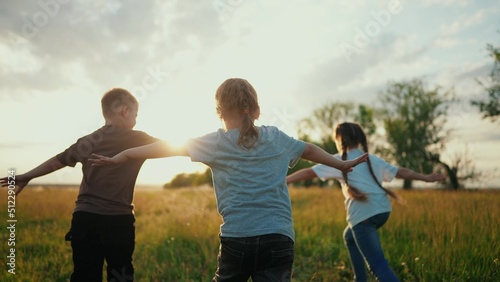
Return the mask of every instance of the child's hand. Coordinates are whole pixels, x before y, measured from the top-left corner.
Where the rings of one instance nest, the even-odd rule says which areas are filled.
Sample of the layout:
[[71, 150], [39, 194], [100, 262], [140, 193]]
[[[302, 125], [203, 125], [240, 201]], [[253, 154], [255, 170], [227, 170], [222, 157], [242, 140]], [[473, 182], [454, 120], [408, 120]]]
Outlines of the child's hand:
[[431, 173], [433, 174], [427, 174], [425, 177], [425, 181], [428, 182], [433, 182], [445, 180], [446, 177], [443, 175], [435, 173]]
[[112, 158], [96, 154], [92, 154], [88, 161], [92, 163], [92, 166], [104, 166], [118, 164], [127, 161], [127, 157], [126, 156], [122, 154], [118, 154], [113, 157]]
[[364, 153], [363, 155], [359, 156], [359, 157], [349, 161], [345, 161], [346, 165], [344, 169], [342, 169], [342, 171], [347, 172], [351, 172], [353, 167], [361, 163], [366, 162], [367, 159], [369, 155], [367, 154], [369, 153]]
[[[16, 185], [15, 192], [16, 197], [25, 187], [29, 182], [31, 179], [26, 178], [22, 173], [21, 175], [17, 175], [15, 178], [15, 187]], [[9, 177], [2, 177], [4, 178], [0, 178], [0, 186], [2, 187], [6, 187], [10, 185], [9, 182]], [[11, 182], [12, 184], [12, 179]]]
[[359, 164], [367, 161], [369, 155], [368, 153], [364, 153], [364, 154], [357, 158], [352, 161], [355, 161], [355, 164], [352, 166], [355, 166]]

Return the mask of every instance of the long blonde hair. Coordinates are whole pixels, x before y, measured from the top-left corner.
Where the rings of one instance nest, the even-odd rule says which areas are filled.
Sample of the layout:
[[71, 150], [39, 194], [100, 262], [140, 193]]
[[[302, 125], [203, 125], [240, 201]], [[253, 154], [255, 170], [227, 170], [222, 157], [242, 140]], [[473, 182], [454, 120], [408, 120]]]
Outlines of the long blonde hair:
[[[359, 146], [361, 144], [362, 148], [364, 152], [368, 153], [368, 149], [367, 138], [360, 125], [356, 123], [345, 122], [337, 125], [334, 132], [333, 140], [338, 140], [341, 146], [340, 151], [342, 158], [342, 160], [346, 160], [347, 154], [347, 150], [350, 148]], [[349, 185], [348, 180], [348, 174], [344, 172], [343, 173], [344, 180], [347, 186], [347, 192], [352, 198], [357, 200], [364, 201], [367, 199], [367, 195], [355, 187]], [[367, 164], [371, 175], [376, 184], [390, 196], [399, 201], [403, 201], [400, 197], [392, 191], [384, 188], [378, 180], [375, 175], [369, 158], [367, 158]]]
[[258, 102], [257, 94], [254, 88], [247, 80], [239, 78], [231, 78], [224, 81], [218, 88], [215, 95], [216, 103], [216, 109], [217, 113], [222, 120], [230, 116], [235, 117], [242, 117], [242, 126], [240, 129], [240, 135], [238, 141], [238, 145], [242, 146], [247, 149], [250, 149], [257, 141], [259, 133], [254, 124], [254, 120], [260, 115], [260, 108]]

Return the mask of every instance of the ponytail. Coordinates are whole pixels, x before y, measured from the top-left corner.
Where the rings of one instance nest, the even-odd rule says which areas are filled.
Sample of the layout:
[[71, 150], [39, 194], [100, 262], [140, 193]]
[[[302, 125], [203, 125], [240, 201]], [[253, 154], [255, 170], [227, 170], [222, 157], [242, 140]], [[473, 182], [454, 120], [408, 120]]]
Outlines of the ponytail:
[[[361, 201], [366, 201], [368, 197], [366, 196], [368, 195], [357, 188], [350, 185], [349, 186], [347, 173], [343, 171], [342, 174], [347, 187], [347, 192], [351, 198]], [[342, 140], [342, 160], [346, 160], [347, 156], [347, 149], [344, 140]]]
[[252, 85], [247, 80], [239, 78], [230, 78], [223, 82], [218, 88], [216, 92], [216, 109], [218, 114], [221, 119], [232, 118], [241, 118], [240, 134], [237, 143], [246, 149], [252, 148], [258, 140], [259, 134], [257, 127], [254, 124], [254, 120], [258, 118], [260, 114], [260, 109], [256, 92]]
[[[338, 125], [335, 132], [335, 137], [340, 137], [341, 141], [342, 159], [345, 160], [347, 156], [347, 148], [354, 146], [361, 144], [364, 152], [368, 153], [368, 148], [366, 136], [361, 128], [358, 124], [354, 123], [343, 123]], [[399, 202], [404, 204], [405, 202], [402, 198], [392, 191], [383, 187], [376, 177], [371, 164], [369, 156], [367, 159], [367, 163], [369, 171], [373, 179], [379, 188], [380, 188], [391, 197]], [[343, 172], [343, 176], [347, 186], [347, 191], [350, 196], [354, 199], [364, 201], [367, 199], [367, 195], [356, 188], [349, 185], [348, 182], [347, 173]]]
[[[406, 202], [394, 192], [390, 190], [383, 187], [375, 176], [371, 163], [369, 158], [367, 158], [367, 164], [371, 175], [373, 179], [381, 189], [385, 191], [389, 196], [393, 198], [399, 202], [404, 204]], [[367, 150], [366, 145], [365, 143], [363, 146], [364, 150]]]
[[258, 138], [259, 133], [253, 122], [253, 121], [250, 115], [247, 111], [244, 112], [242, 126], [240, 130], [240, 136], [239, 134], [238, 144], [248, 149], [252, 148], [253, 146], [256, 142]]

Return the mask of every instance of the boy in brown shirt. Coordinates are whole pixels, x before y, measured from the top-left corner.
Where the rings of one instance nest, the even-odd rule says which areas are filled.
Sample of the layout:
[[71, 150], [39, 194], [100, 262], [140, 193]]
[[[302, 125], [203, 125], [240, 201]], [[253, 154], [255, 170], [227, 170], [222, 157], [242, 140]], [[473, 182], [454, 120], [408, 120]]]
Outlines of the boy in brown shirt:
[[[72, 243], [74, 271], [71, 276], [71, 281], [102, 281], [102, 271], [104, 260], [107, 260], [107, 281], [134, 281], [134, 271], [132, 263], [132, 256], [135, 244], [135, 233], [133, 205], [134, 187], [138, 173], [145, 160], [135, 160], [118, 165], [99, 168], [94, 167], [87, 161], [92, 153], [103, 155], [112, 156], [126, 149], [153, 143], [159, 140], [143, 132], [134, 130], [138, 109], [138, 103], [134, 96], [124, 89], [114, 88], [104, 94], [101, 101], [102, 109], [106, 124], [92, 133], [82, 137], [63, 152], [53, 157], [26, 173], [16, 176], [16, 195], [20, 193], [30, 180], [53, 172], [66, 166], [74, 167], [78, 161], [82, 164], [83, 176], [77, 199], [70, 230], [65, 238]], [[7, 178], [0, 178], [0, 185], [7, 186]]]

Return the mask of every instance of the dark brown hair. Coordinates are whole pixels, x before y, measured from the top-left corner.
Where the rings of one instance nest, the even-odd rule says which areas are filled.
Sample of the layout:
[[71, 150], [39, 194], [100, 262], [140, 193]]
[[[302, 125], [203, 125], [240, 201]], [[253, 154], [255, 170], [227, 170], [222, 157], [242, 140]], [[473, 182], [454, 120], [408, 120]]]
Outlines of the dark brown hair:
[[218, 88], [215, 95], [216, 103], [216, 109], [217, 113], [221, 119], [232, 117], [233, 118], [242, 118], [242, 125], [240, 129], [240, 135], [238, 140], [238, 144], [248, 149], [254, 145], [258, 138], [259, 133], [254, 124], [254, 120], [260, 115], [260, 109], [256, 92], [252, 85], [247, 80], [239, 78], [230, 78], [223, 82]]
[[[356, 123], [345, 122], [338, 125], [335, 129], [333, 138], [339, 142], [341, 146], [340, 151], [342, 158], [342, 160], [346, 160], [347, 154], [347, 149], [361, 145], [364, 152], [368, 153], [368, 149], [367, 138], [360, 125]], [[347, 173], [343, 172], [344, 179], [347, 186], [347, 190], [350, 196], [354, 199], [358, 200], [363, 201], [367, 199], [367, 195], [356, 188], [349, 185], [348, 181], [348, 177]], [[370, 160], [370, 158], [367, 158], [367, 164], [371, 175], [373, 179], [379, 187], [392, 197], [398, 200], [401, 200], [394, 192], [383, 187], [376, 177], [373, 170]]]
[[128, 91], [122, 88], [112, 88], [103, 95], [101, 102], [102, 110], [104, 117], [110, 117], [119, 111], [121, 107], [125, 105], [127, 106], [138, 105], [136, 98]]

